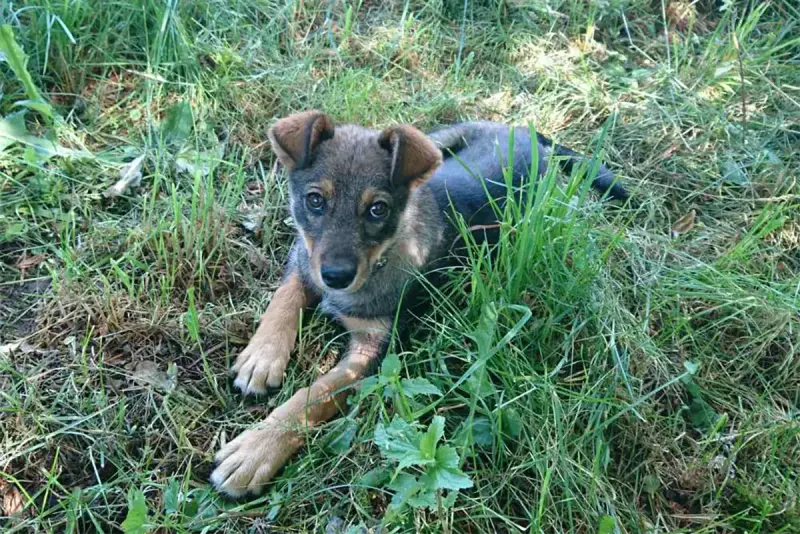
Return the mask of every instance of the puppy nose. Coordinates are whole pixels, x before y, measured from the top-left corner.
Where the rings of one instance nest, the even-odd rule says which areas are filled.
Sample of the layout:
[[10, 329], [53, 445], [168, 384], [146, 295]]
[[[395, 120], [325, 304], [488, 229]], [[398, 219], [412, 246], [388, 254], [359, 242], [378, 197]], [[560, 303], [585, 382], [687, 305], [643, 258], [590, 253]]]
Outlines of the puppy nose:
[[357, 266], [354, 264], [344, 263], [342, 264], [323, 264], [321, 267], [321, 276], [325, 285], [333, 289], [343, 289], [349, 286], [357, 275]]

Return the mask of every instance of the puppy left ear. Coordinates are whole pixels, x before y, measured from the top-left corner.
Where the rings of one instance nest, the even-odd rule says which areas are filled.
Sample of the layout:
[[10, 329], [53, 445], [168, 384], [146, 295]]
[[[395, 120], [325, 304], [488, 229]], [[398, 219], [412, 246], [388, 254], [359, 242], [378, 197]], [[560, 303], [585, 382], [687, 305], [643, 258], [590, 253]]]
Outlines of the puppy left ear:
[[335, 130], [333, 123], [325, 114], [316, 110], [312, 110], [293, 114], [280, 120], [268, 130], [268, 136], [274, 152], [284, 166], [290, 171], [304, 168], [311, 163], [315, 151], [322, 142], [333, 137]]
[[415, 187], [429, 178], [442, 162], [442, 153], [427, 136], [415, 128], [406, 125], [385, 129], [378, 138], [379, 145], [391, 154], [391, 180], [395, 186]]

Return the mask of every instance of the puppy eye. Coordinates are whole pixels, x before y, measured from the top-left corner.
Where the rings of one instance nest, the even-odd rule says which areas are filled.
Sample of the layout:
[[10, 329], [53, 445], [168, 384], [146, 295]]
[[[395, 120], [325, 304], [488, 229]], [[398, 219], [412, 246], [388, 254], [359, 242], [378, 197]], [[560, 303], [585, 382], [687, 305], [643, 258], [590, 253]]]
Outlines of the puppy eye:
[[389, 205], [385, 202], [380, 201], [372, 204], [369, 209], [369, 217], [375, 220], [380, 220], [384, 218], [388, 215], [389, 211]]
[[325, 201], [321, 194], [314, 192], [310, 192], [306, 197], [306, 205], [309, 210], [316, 213], [321, 213], [324, 207]]

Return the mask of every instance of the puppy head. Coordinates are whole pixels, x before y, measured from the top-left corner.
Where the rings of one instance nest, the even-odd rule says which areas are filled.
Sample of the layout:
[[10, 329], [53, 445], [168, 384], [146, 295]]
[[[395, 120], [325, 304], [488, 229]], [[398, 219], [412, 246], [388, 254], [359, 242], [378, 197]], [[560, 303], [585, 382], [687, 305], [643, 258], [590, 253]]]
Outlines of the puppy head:
[[269, 137], [274, 151], [289, 173], [291, 212], [308, 251], [313, 279], [322, 289], [349, 292], [357, 291], [367, 280], [375, 264], [394, 240], [411, 191], [430, 177], [441, 163], [441, 152], [421, 131], [406, 125], [389, 128], [380, 132], [350, 125], [336, 127], [326, 115], [317, 111], [307, 111], [281, 119], [269, 130]]

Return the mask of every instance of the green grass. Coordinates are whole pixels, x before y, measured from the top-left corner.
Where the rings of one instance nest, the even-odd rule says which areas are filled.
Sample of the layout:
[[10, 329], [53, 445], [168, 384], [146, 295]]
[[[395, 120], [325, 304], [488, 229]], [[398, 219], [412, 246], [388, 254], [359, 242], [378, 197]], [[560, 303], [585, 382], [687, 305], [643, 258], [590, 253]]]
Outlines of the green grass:
[[[29, 83], [0, 61], [0, 117], [8, 117], [38, 91], [52, 106], [33, 104], [23, 120], [35, 149], [16, 143], [0, 151], [0, 531], [78, 532], [135, 530], [138, 522], [153, 531], [341, 532], [384, 525], [390, 532], [800, 532], [800, 185], [800, 14], [795, 2], [480, 1], [386, 2], [290, 2], [245, 0], [64, 2], [3, 2], [0, 16], [28, 57]], [[311, 106], [323, 109], [335, 119], [379, 127], [407, 121], [420, 127], [474, 117], [524, 123], [575, 148], [602, 154], [634, 196], [632, 204], [613, 210], [586, 193], [579, 179], [549, 174], [524, 217], [512, 207], [504, 215], [504, 236], [494, 259], [473, 248], [469, 268], [454, 272], [450, 285], [430, 289], [437, 306], [419, 321], [412, 344], [391, 349], [403, 362], [389, 395], [362, 394], [343, 418], [313, 431], [304, 450], [257, 500], [223, 503], [206, 484], [215, 450], [323, 371], [345, 347], [341, 331], [316, 314], [306, 319], [282, 390], [268, 399], [244, 400], [233, 388], [226, 369], [248, 338], [279, 279], [292, 235], [285, 199], [285, 179], [268, 150], [265, 131], [276, 118]], [[473, 486], [460, 491], [452, 506], [388, 511], [393, 497], [387, 462], [375, 442], [375, 429], [396, 414], [427, 429], [436, 414], [446, 418], [443, 442], [456, 448]], [[104, 197], [124, 164], [144, 153], [141, 183], [116, 198]], [[399, 379], [425, 377], [442, 395], [403, 395]], [[697, 215], [693, 229], [673, 237], [671, 226], [693, 209]]]

